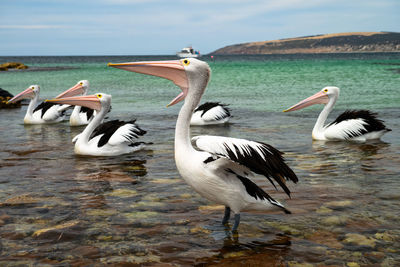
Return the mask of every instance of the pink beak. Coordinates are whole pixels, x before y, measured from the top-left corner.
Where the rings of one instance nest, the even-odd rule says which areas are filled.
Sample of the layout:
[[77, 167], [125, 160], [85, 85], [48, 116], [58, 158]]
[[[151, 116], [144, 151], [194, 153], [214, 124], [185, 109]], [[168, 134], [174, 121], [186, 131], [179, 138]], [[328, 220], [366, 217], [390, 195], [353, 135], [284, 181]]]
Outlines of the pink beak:
[[297, 110], [316, 104], [326, 104], [329, 102], [329, 98], [325, 92], [321, 91], [303, 100], [289, 108], [283, 111], [284, 112], [288, 112]]
[[49, 102], [61, 104], [75, 105], [82, 106], [97, 110], [98, 112], [101, 108], [101, 103], [99, 99], [96, 95], [88, 95], [84, 96], [77, 96], [61, 98], [57, 98], [48, 100], [45, 101]]
[[186, 96], [188, 92], [188, 82], [185, 70], [180, 60], [172, 60], [170, 61], [153, 61], [141, 62], [119, 63], [116, 64], [110, 63], [107, 65], [109, 66], [125, 70], [144, 74], [151, 75], [163, 78], [170, 80], [180, 87], [182, 91], [179, 95], [170, 102], [167, 106], [171, 106], [183, 100]]
[[69, 89], [58, 95], [56, 98], [62, 98], [74, 96], [84, 93], [83, 86], [79, 83]]
[[28, 98], [32, 98], [34, 97], [34, 93], [32, 87], [33, 86], [31, 86], [18, 94], [9, 100], [8, 103], [11, 103], [16, 102], [22, 99]]

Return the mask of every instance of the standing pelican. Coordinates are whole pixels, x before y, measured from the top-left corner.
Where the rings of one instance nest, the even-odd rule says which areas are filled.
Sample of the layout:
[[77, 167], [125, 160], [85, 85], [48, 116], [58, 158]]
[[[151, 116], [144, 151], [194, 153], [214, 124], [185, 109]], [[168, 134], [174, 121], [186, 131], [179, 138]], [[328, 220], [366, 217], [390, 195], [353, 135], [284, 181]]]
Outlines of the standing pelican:
[[290, 213], [282, 204], [275, 200], [251, 180], [251, 172], [263, 175], [275, 186], [273, 178], [290, 197], [290, 192], [285, 183], [285, 179], [297, 182], [298, 180], [294, 172], [287, 166], [282, 157], [282, 153], [268, 144], [241, 139], [215, 136], [196, 136], [192, 140], [198, 148], [196, 149], [192, 146], [190, 135], [190, 121], [194, 110], [199, 103], [208, 83], [211, 71], [207, 63], [196, 59], [182, 59], [182, 60], [124, 63], [108, 65], [110, 66], [140, 73], [157, 76], [171, 80], [181, 88], [182, 92], [167, 105], [172, 106], [185, 99], [177, 120], [175, 132], [175, 159], [177, 168], [183, 179], [201, 195], [210, 200], [225, 206], [225, 213], [222, 223], [227, 224], [232, 210], [235, 215], [232, 231], [236, 231], [240, 221], [240, 212], [246, 210], [279, 210]]
[[298, 110], [314, 104], [325, 104], [325, 105], [318, 118], [312, 132], [312, 138], [315, 140], [348, 140], [362, 142], [373, 139], [379, 139], [382, 135], [391, 130], [387, 128], [383, 123], [383, 121], [376, 118], [377, 114], [366, 110], [348, 110], [343, 113], [333, 122], [325, 126], [323, 126], [329, 114], [332, 110], [341, 90], [337, 87], [327, 86], [317, 93], [300, 102], [286, 110], [283, 112], [288, 112]]
[[89, 123], [82, 133], [76, 136], [72, 141], [75, 143], [74, 152], [81, 155], [102, 156], [112, 156], [130, 153], [141, 149], [145, 146], [143, 142], [138, 142], [135, 140], [147, 132], [138, 127], [135, 123], [135, 119], [127, 122], [116, 120], [101, 123], [109, 110], [111, 103], [111, 95], [100, 93], [95, 95], [78, 96], [47, 100], [45, 101], [56, 103], [72, 105], [81, 105], [96, 110], [98, 113]]
[[190, 125], [208, 125], [223, 124], [228, 122], [231, 116], [230, 111], [225, 104], [221, 104], [218, 102], [206, 102], [195, 109], [190, 122]]
[[65, 116], [65, 111], [70, 106], [66, 105], [62, 105], [51, 103], [43, 102], [38, 105], [39, 99], [40, 89], [39, 85], [32, 85], [25, 90], [21, 92], [8, 101], [8, 103], [12, 103], [24, 99], [31, 99], [31, 100], [28, 106], [26, 114], [24, 118], [24, 124], [47, 124], [60, 122], [64, 120]]
[[[77, 126], [86, 125], [92, 120], [95, 115], [95, 110], [85, 107], [79, 106], [75, 106], [70, 116], [70, 125], [73, 126]], [[81, 80], [74, 86], [60, 94], [56, 97], [57, 99], [79, 95], [87, 95], [89, 88], [89, 81], [87, 80]]]

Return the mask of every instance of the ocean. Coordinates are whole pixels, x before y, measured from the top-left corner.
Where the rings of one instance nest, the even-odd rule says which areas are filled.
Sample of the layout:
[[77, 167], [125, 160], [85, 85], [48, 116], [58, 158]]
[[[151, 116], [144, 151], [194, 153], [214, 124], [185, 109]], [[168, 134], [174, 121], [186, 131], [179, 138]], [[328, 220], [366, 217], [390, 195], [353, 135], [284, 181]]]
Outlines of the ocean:
[[[90, 82], [90, 93], [102, 92], [112, 95], [112, 109], [107, 119], [137, 119], [137, 124], [148, 132], [141, 141], [151, 142], [144, 151], [116, 157], [84, 157], [74, 155], [71, 140], [83, 127], [70, 127], [67, 121], [53, 125], [22, 125], [27, 105], [17, 109], [0, 110], [0, 265], [13, 266], [29, 265], [48, 266], [95, 266], [108, 264], [118, 266], [142, 265], [149, 266], [213, 266], [395, 266], [400, 264], [400, 231], [398, 226], [400, 193], [400, 53], [361, 53], [356, 54], [251, 55], [202, 57], [212, 68], [211, 80], [201, 102], [216, 101], [229, 105], [233, 117], [227, 125], [192, 128], [192, 135], [208, 134], [244, 138], [267, 143], [282, 151], [288, 164], [300, 178], [297, 184], [287, 183], [293, 195], [290, 199], [280, 190], [276, 191], [266, 180], [256, 179], [270, 195], [284, 203], [293, 214], [243, 213], [238, 235], [232, 235], [220, 224], [224, 208], [201, 197], [180, 178], [175, 166], [173, 154], [174, 126], [181, 103], [166, 109], [167, 104], [181, 91], [171, 81], [107, 67], [107, 63], [153, 60], [176, 59], [171, 56], [110, 56], [0, 57], [0, 63], [12, 61], [21, 62], [29, 66], [29, 70], [0, 72], [0, 87], [15, 95], [34, 83], [41, 86], [41, 99], [52, 98], [84, 79]], [[340, 96], [328, 121], [332, 121], [345, 109], [368, 109], [374, 111], [392, 131], [383, 136], [381, 140], [364, 143], [311, 141], [311, 130], [322, 107], [318, 105], [290, 113], [281, 112], [326, 86], [336, 86], [341, 89]]]

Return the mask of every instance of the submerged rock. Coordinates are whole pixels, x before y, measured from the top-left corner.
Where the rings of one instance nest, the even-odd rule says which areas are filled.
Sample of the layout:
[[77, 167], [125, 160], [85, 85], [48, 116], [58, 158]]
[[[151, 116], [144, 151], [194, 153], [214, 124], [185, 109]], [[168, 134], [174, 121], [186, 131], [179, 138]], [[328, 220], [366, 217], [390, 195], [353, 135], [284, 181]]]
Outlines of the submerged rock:
[[387, 242], [391, 242], [395, 241], [395, 236], [392, 235], [387, 232], [382, 232], [384, 233], [376, 233], [374, 236], [375, 238], [379, 240], [383, 240]]
[[0, 202], [0, 207], [3, 206], [15, 206], [35, 204], [39, 202], [43, 201], [47, 198], [44, 198], [33, 196], [29, 194], [25, 194], [21, 195], [15, 196], [5, 200], [4, 202]]
[[314, 265], [310, 263], [301, 263], [294, 261], [289, 261], [288, 264], [289, 267], [314, 267]]
[[342, 244], [337, 240], [336, 235], [330, 232], [324, 231], [318, 231], [314, 233], [308, 236], [307, 235], [307, 239], [315, 243], [327, 246], [327, 247], [337, 249], [341, 249], [343, 248], [343, 244]]
[[345, 200], [341, 201], [333, 201], [325, 203], [324, 206], [329, 208], [331, 209], [338, 210], [343, 209], [349, 207], [353, 205], [353, 202], [349, 200]]
[[206, 206], [199, 206], [198, 210], [202, 213], [205, 214], [206, 214], [216, 211], [222, 211], [226, 208], [222, 205], [210, 205]]
[[329, 226], [333, 226], [344, 225], [346, 223], [347, 219], [346, 217], [342, 216], [330, 216], [325, 218], [321, 221], [323, 225]]
[[111, 192], [107, 194], [110, 196], [121, 197], [132, 197], [137, 195], [137, 191], [136, 190], [126, 189], [116, 189]]
[[80, 225], [80, 223], [78, 220], [74, 220], [68, 222], [51, 227], [38, 230], [34, 232], [32, 236], [36, 238], [48, 238], [52, 239], [54, 238], [61, 239], [64, 233], [68, 233], [69, 234], [72, 230]]
[[212, 231], [199, 226], [197, 226], [195, 227], [190, 229], [190, 233], [194, 234], [199, 233], [203, 233], [208, 234], [212, 233], [210, 232]]
[[333, 211], [333, 210], [324, 206], [322, 206], [316, 210], [316, 213], [321, 214], [325, 214], [334, 212]]
[[362, 246], [366, 246], [374, 248], [376, 240], [373, 238], [367, 237], [360, 234], [351, 233], [347, 233], [349, 234], [346, 234], [345, 238], [343, 241], [344, 243], [348, 243], [357, 245]]
[[354, 262], [347, 262], [346, 266], [351, 267], [360, 267], [360, 265], [358, 263]]

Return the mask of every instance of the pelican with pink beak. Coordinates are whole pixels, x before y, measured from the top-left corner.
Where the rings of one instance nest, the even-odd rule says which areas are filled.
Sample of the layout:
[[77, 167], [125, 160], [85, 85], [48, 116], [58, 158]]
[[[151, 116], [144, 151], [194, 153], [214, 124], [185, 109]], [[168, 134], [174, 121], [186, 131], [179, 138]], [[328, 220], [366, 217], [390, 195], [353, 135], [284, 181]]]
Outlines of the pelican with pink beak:
[[363, 142], [374, 139], [379, 139], [382, 135], [391, 130], [384, 125], [382, 120], [376, 118], [377, 114], [367, 110], [347, 110], [343, 113], [334, 121], [328, 125], [324, 125], [327, 118], [334, 106], [341, 90], [338, 87], [328, 86], [312, 96], [309, 97], [284, 111], [285, 112], [289, 112], [297, 110], [316, 104], [323, 104], [325, 105], [318, 118], [312, 132], [312, 138], [315, 140], [333, 140], [331, 141], [345, 140]]
[[74, 150], [75, 154], [94, 156], [113, 156], [135, 152], [145, 147], [145, 143], [136, 141], [139, 137], [144, 135], [146, 131], [142, 130], [139, 126], [135, 124], [135, 120], [125, 122], [125, 121], [114, 120], [102, 123], [104, 118], [108, 112], [111, 105], [111, 95], [100, 93], [95, 94], [97, 95], [76, 96], [46, 100], [47, 102], [72, 105], [83, 106], [97, 111], [97, 115], [92, 119], [86, 127], [83, 132], [74, 137], [73, 141], [75, 144]]
[[65, 112], [67, 108], [68, 110], [69, 105], [62, 105], [51, 103], [41, 102], [39, 105], [40, 85], [31, 85], [26, 89], [15, 96], [8, 101], [10, 103], [16, 102], [23, 99], [31, 99], [27, 109], [26, 114], [24, 118], [24, 124], [48, 124], [57, 123], [63, 121], [65, 117]]
[[[86, 125], [92, 120], [96, 113], [97, 112], [93, 109], [88, 108], [83, 106], [75, 106], [70, 116], [70, 126], [79, 126]], [[62, 98], [80, 95], [87, 95], [89, 88], [89, 81], [87, 80], [81, 80], [75, 85], [57, 96], [56, 98]]]
[[242, 139], [207, 135], [190, 138], [190, 122], [193, 112], [198, 105], [210, 79], [211, 71], [207, 63], [199, 60], [186, 58], [181, 60], [137, 62], [113, 64], [109, 63], [109, 66], [139, 73], [161, 77], [171, 80], [183, 91], [167, 105], [172, 106], [184, 100], [177, 119], [175, 133], [175, 160], [178, 171], [186, 182], [203, 197], [225, 206], [225, 213], [221, 224], [225, 224], [229, 221], [231, 210], [234, 214], [234, 224], [231, 231], [237, 231], [239, 224], [241, 211], [282, 211], [286, 213], [290, 213], [283, 205], [272, 197], [253, 181], [253, 173], [265, 176], [274, 186], [277, 182], [290, 197], [290, 191], [286, 184], [285, 180], [296, 182], [299, 180], [295, 174], [286, 164], [280, 151], [265, 143]]

